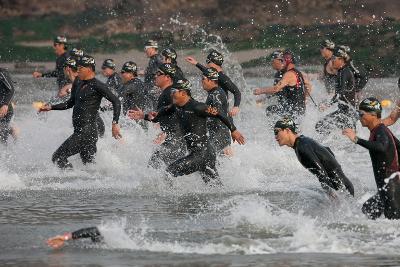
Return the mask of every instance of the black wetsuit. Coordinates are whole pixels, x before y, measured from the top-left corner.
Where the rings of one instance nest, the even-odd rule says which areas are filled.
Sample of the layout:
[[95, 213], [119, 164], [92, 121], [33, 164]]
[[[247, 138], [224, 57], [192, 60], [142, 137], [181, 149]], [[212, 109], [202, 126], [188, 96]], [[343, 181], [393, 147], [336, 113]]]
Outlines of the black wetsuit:
[[[218, 80], [219, 87], [220, 86], [224, 91], [228, 98], [229, 97], [228, 92], [231, 92], [234, 96], [234, 107], [239, 107], [241, 102], [241, 93], [237, 86], [233, 83], [231, 79], [222, 71], [218, 72], [219, 75]], [[195, 67], [199, 68], [203, 73], [207, 68], [199, 63], [197, 63]]]
[[384, 180], [389, 177], [395, 172], [399, 171], [399, 142], [384, 124], [380, 124], [371, 130], [369, 141], [359, 138], [358, 139], [357, 144], [369, 150], [373, 168], [376, 183], [378, 190], [377, 194], [365, 202], [362, 208], [363, 213], [364, 213], [373, 219], [379, 218], [383, 212], [385, 217], [391, 219], [400, 219], [400, 185], [399, 178], [393, 180], [387, 185]]
[[162, 57], [160, 54], [156, 54], [151, 57], [150, 57], [148, 65], [145, 71], [144, 81], [147, 92], [148, 103], [147, 105], [149, 109], [153, 109], [156, 106], [158, 97], [159, 96], [159, 92], [155, 86], [154, 87], [155, 79], [155, 75], [157, 71], [159, 66], [163, 63]]
[[7, 70], [0, 67], [0, 108], [5, 105], [8, 105], [8, 111], [4, 117], [0, 117], [0, 143], [6, 144], [8, 137], [11, 133], [11, 129], [10, 124], [13, 114], [13, 109], [11, 101], [14, 95], [15, 90], [14, 89], [13, 82]]
[[[177, 120], [176, 114], [172, 113], [162, 117], [158, 118], [161, 130], [166, 134], [166, 138], [164, 142], [159, 146], [156, 149], [153, 153], [149, 161], [149, 165], [155, 168], [159, 168], [162, 163], [168, 165], [185, 155], [186, 151], [181, 128]], [[173, 88], [171, 86], [164, 89], [158, 99], [157, 106], [157, 110], [160, 110], [164, 108], [173, 104], [171, 93]]]
[[65, 53], [57, 57], [56, 62], [56, 68], [54, 71], [46, 72], [42, 74], [42, 77], [55, 77], [57, 78], [57, 82], [59, 89], [60, 89], [66, 85], [67, 84], [71, 83], [67, 76], [65, 76], [64, 72], [64, 68], [68, 54], [66, 51]]
[[207, 134], [207, 117], [214, 117], [218, 118], [233, 132], [236, 128], [224, 114], [219, 114], [217, 110], [197, 101], [191, 98], [185, 105], [181, 107], [173, 105], [160, 110], [158, 114], [152, 121], [156, 122], [165, 116], [175, 113], [183, 132], [189, 154], [184, 157], [179, 159], [168, 166], [167, 171], [175, 177], [190, 174], [198, 171], [201, 173], [203, 180], [207, 183], [211, 180], [215, 180], [218, 184], [219, 180], [217, 171], [215, 167], [216, 159], [216, 155], [215, 151], [209, 142]]
[[71, 233], [72, 237], [73, 240], [85, 238], [92, 238], [90, 239], [94, 242], [98, 242], [101, 241], [102, 237], [97, 227], [88, 227], [90, 228], [86, 228], [80, 229]]
[[177, 64], [178, 63], [173, 63], [174, 68], [175, 66], [176, 71], [174, 79], [176, 82], [176, 80], [180, 80], [185, 79], [185, 76], [182, 70]]
[[72, 117], [74, 132], [57, 150], [53, 155], [52, 160], [55, 163], [61, 168], [72, 167], [71, 163], [68, 162], [68, 157], [80, 153], [83, 163], [88, 163], [93, 161], [97, 149], [96, 144], [98, 139], [97, 124], [98, 112], [102, 98], [104, 97], [112, 103], [113, 107], [113, 121], [118, 122], [121, 108], [120, 100], [109, 90], [105, 84], [94, 78], [89, 80], [77, 80], [73, 85], [70, 98], [67, 102], [55, 105], [52, 106], [52, 110], [65, 110], [73, 107], [73, 113]]
[[122, 83], [122, 80], [120, 76], [117, 72], [114, 72], [112, 75], [107, 78], [106, 84], [114, 94], [119, 95], [118, 89], [119, 89]]
[[[217, 153], [222, 151], [223, 149], [231, 144], [231, 137], [230, 132], [226, 125], [222, 123], [221, 119], [209, 117], [207, 120], [207, 127], [209, 134], [210, 142], [214, 149]], [[206, 101], [206, 105], [216, 108], [220, 114], [224, 114], [224, 116], [228, 117], [228, 104], [227, 97], [224, 91], [220, 87], [216, 87], [208, 92], [208, 96]]]
[[331, 74], [327, 72], [327, 66], [331, 60], [332, 59], [327, 59], [324, 65], [324, 75], [323, 79], [326, 91], [330, 94], [335, 92], [336, 76], [335, 74]]
[[354, 76], [348, 65], [345, 65], [343, 68], [339, 69], [337, 74], [335, 91], [335, 95], [331, 101], [331, 104], [338, 102], [338, 109], [335, 111], [325, 116], [324, 118], [317, 122], [316, 127], [317, 132], [327, 135], [331, 132], [333, 128], [345, 129], [346, 128], [354, 128], [356, 119], [355, 112], [355, 103], [356, 99], [355, 84]]
[[296, 155], [301, 164], [317, 177], [323, 189], [329, 192], [331, 189], [338, 190], [346, 188], [350, 194], [354, 196], [354, 188], [351, 182], [344, 174], [340, 165], [335, 158], [335, 156], [329, 148], [322, 146], [312, 139], [301, 135], [296, 140], [293, 148], [294, 148]]
[[[279, 114], [281, 109], [279, 103], [282, 103], [283, 99], [283, 95], [282, 91], [281, 91], [274, 94], [277, 98], [278, 105], [271, 105], [266, 107], [266, 113], [267, 117], [273, 114]], [[277, 71], [274, 75], [274, 81], [273, 85], [275, 86], [282, 79], [285, 72], [284, 70], [279, 70], [281, 71]], [[267, 97], [268, 99], [268, 96]]]
[[123, 110], [123, 114], [126, 114], [129, 109], [138, 108], [142, 109], [143, 111], [146, 107], [146, 91], [143, 82], [138, 78], [132, 78], [134, 79], [128, 81], [121, 86], [120, 95], [118, 95], [122, 98]]

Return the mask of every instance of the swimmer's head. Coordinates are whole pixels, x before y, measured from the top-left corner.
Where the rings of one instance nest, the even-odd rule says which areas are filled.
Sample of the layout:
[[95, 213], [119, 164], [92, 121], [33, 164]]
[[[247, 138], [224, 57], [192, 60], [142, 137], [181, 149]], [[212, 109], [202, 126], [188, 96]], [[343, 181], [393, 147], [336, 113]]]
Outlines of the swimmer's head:
[[283, 51], [281, 50], [275, 50], [270, 56], [273, 69], [279, 71], [283, 70], [285, 66], [284, 64], [283, 55]]
[[95, 60], [92, 56], [86, 55], [82, 57], [77, 61], [78, 73], [78, 75], [79, 79], [84, 80], [86, 80], [93, 76], [95, 71]]
[[83, 50], [76, 48], [74, 48], [70, 50], [69, 53], [71, 57], [75, 58], [75, 60], [78, 60], [81, 56], [82, 58], [84, 54]]
[[182, 106], [191, 98], [191, 94], [190, 87], [191, 89], [191, 84], [188, 80], [184, 79], [179, 79], [181, 80], [178, 80], [174, 83], [173, 88], [171, 92], [173, 103], [177, 105], [178, 106]]
[[276, 141], [278, 142], [280, 146], [286, 145], [289, 146], [293, 137], [297, 135], [297, 127], [295, 123], [292, 119], [288, 117], [284, 117], [276, 122], [274, 128], [274, 133]]
[[211, 67], [206, 69], [202, 72], [202, 85], [204, 90], [209, 91], [217, 87], [218, 87], [218, 83], [219, 75], [218, 71], [214, 68]]
[[212, 49], [207, 57], [206, 62], [209, 65], [214, 64], [218, 66], [222, 66], [222, 65], [224, 61], [223, 55], [219, 52], [218, 51], [213, 49], [213, 51]]
[[333, 54], [334, 48], [335, 50], [335, 43], [332, 41], [328, 39], [325, 39], [325, 40], [321, 42], [320, 48], [320, 52], [322, 56], [323, 57], [327, 60], [331, 58]]
[[109, 77], [114, 74], [116, 66], [116, 65], [113, 59], [105, 59], [101, 67], [102, 71], [102, 73], [105, 77]]
[[153, 55], [157, 54], [158, 48], [158, 42], [154, 40], [149, 40], [145, 43], [144, 48], [145, 52], [148, 57], [152, 57]]
[[359, 107], [358, 113], [360, 121], [363, 126], [368, 126], [368, 125], [376, 120], [381, 118], [382, 109], [382, 105], [378, 99], [373, 97], [369, 97], [360, 102]]
[[177, 54], [175, 50], [172, 48], [165, 48], [161, 53], [161, 54], [163, 57], [164, 64], [165, 63], [176, 63], [177, 58]]
[[157, 87], [163, 88], [167, 85], [172, 85], [175, 78], [176, 70], [176, 69], [173, 65], [169, 64], [161, 64], [158, 68], [158, 69], [155, 75], [155, 83]]
[[132, 61], [129, 61], [124, 63], [121, 69], [121, 76], [124, 82], [130, 81], [131, 80], [137, 76], [137, 65], [136, 63]]

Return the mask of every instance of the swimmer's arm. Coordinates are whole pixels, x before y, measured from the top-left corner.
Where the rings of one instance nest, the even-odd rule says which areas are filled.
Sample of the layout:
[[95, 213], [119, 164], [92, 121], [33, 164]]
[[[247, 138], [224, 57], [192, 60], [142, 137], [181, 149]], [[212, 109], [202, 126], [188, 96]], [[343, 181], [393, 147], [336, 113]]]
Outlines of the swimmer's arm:
[[42, 73], [42, 77], [58, 77], [58, 71], [56, 70], [52, 70], [54, 71], [50, 71]]
[[76, 95], [75, 83], [74, 83], [71, 90], [71, 94], [69, 99], [66, 102], [54, 105], [51, 105], [51, 110], [64, 110], [72, 108], [75, 104], [75, 93]]
[[258, 95], [261, 94], [273, 94], [277, 93], [281, 91], [292, 82], [296, 77], [294, 73], [290, 72], [286, 72], [283, 77], [275, 86], [262, 88], [255, 89], [254, 94]]
[[377, 136], [376, 141], [371, 141], [359, 138], [357, 138], [357, 140], [356, 144], [357, 144], [373, 152], [383, 153], [388, 150], [389, 144], [389, 138], [387, 134], [378, 133]]
[[399, 106], [395, 106], [397, 107], [392, 111], [388, 117], [382, 120], [382, 123], [386, 125], [384, 126], [390, 126], [397, 122], [400, 116], [400, 108]]
[[86, 238], [90, 238], [94, 241], [98, 239], [101, 235], [97, 227], [88, 227], [90, 228], [85, 228], [75, 231], [71, 233], [71, 239], [75, 240], [78, 239]]
[[121, 103], [117, 96], [114, 95], [107, 87], [107, 86], [101, 83], [97, 83], [97, 84], [95, 87], [96, 91], [99, 93], [109, 101], [112, 103], [113, 111], [113, 122], [118, 123], [120, 115], [121, 109]]
[[218, 118], [222, 122], [226, 125], [231, 132], [233, 132], [237, 130], [234, 124], [233, 125], [233, 121], [229, 120], [227, 116], [224, 114], [219, 113], [218, 109], [214, 107], [205, 105], [198, 105], [200, 106], [196, 107], [196, 112], [201, 116]]
[[[176, 108], [176, 106], [174, 105], [168, 105], [170, 106], [166, 106], [159, 109], [158, 112], [151, 112], [147, 114], [144, 115], [144, 120], [146, 120], [155, 123], [159, 122], [159, 119], [165, 116], [167, 116], [175, 112]], [[155, 118], [152, 118], [154, 114], [157, 114], [153, 117]]]
[[207, 69], [208, 68], [199, 63], [198, 62], [195, 66], [200, 70], [203, 72], [205, 72]]
[[0, 97], [0, 107], [4, 105], [8, 105], [10, 103], [15, 91], [13, 87], [10, 83], [10, 81], [6, 78], [4, 74], [0, 72], [1, 77], [0, 78], [0, 88], [1, 92], [5, 92], [6, 93], [2, 93], [2, 97]]
[[[224, 75], [223, 76], [219, 76], [219, 82], [221, 82], [221, 84], [224, 84], [226, 89], [231, 92], [234, 96], [234, 107], [238, 107], [240, 106], [241, 98], [241, 93], [237, 86], [236, 86], [228, 76]], [[222, 77], [222, 81], [221, 79]]]

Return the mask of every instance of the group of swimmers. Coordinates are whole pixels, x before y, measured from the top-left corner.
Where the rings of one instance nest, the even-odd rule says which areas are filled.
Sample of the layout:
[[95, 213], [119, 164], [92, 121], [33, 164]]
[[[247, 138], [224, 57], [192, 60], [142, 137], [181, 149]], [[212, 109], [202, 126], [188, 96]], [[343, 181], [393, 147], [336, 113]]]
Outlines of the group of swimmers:
[[[125, 62], [118, 75], [114, 61], [110, 59], [104, 60], [101, 69], [108, 82], [104, 83], [96, 79], [96, 63], [93, 57], [76, 48], [69, 50], [67, 40], [63, 35], [54, 39], [54, 49], [57, 56], [55, 71], [45, 73], [33, 72], [34, 77], [56, 77], [59, 89], [58, 97], [68, 99], [57, 104], [47, 103], [39, 108], [40, 112], [73, 108], [72, 120], [74, 132], [52, 155], [52, 160], [60, 169], [73, 168], [67, 158], [78, 153], [84, 164], [94, 162], [98, 138], [103, 136], [105, 127], [100, 112], [113, 111], [112, 136], [117, 139], [121, 139], [119, 120], [121, 111], [146, 131], [149, 122], [159, 124], [161, 132], [155, 141], [158, 145], [148, 162], [149, 166], [156, 168], [166, 167], [167, 181], [172, 182], [170, 178], [199, 172], [204, 182], [212, 186], [222, 186], [216, 167], [217, 155], [232, 155], [230, 147], [232, 140], [244, 145], [246, 139], [235, 127], [233, 119], [240, 111], [241, 91], [223, 71], [224, 56], [219, 52], [212, 49], [206, 59], [206, 65], [202, 65], [194, 57], [187, 57], [186, 61], [198, 68], [201, 73], [201, 83], [208, 96], [205, 103], [196, 101], [192, 96], [191, 85], [178, 65], [176, 51], [168, 47], [159, 53], [157, 41], [150, 40], [145, 43], [145, 52], [150, 60], [145, 72], [140, 72], [136, 63], [132, 61]], [[381, 120], [382, 106], [378, 99], [370, 97], [360, 101], [359, 94], [369, 78], [355, 68], [348, 47], [334, 44], [331, 40], [324, 40], [319, 50], [326, 60], [324, 67], [324, 80], [328, 92], [333, 94], [332, 101], [318, 106], [322, 110], [336, 102], [339, 109], [325, 117], [315, 125], [320, 134], [329, 134], [333, 128], [339, 128], [353, 142], [369, 150], [378, 191], [376, 195], [364, 203], [362, 210], [368, 217], [375, 219], [382, 215], [390, 219], [400, 219], [400, 182], [397, 173], [399, 169], [400, 143], [387, 127], [395, 123], [400, 116], [399, 106], [385, 119]], [[255, 95], [265, 94], [277, 96], [277, 105], [267, 106], [267, 117], [281, 117], [274, 125], [275, 139], [281, 146], [285, 145], [293, 148], [300, 163], [317, 177], [322, 187], [332, 199], [338, 198], [334, 191], [345, 190], [354, 197], [354, 187], [343, 171], [330, 148], [323, 146], [312, 139], [298, 134], [298, 125], [306, 111], [306, 103], [310, 100], [317, 105], [311, 95], [312, 87], [307, 76], [296, 68], [296, 57], [290, 50], [278, 50], [271, 54], [272, 67], [277, 70], [273, 86], [253, 90]], [[13, 81], [5, 69], [0, 69], [0, 137], [4, 143], [11, 132], [10, 121], [13, 113], [12, 102], [14, 91]], [[50, 240], [49, 244], [54, 247], [66, 240], [89, 237], [96, 239], [99, 234], [98, 228], [88, 228]], [[372, 132], [368, 141], [357, 137], [354, 130], [356, 117]], [[234, 98], [234, 105], [230, 109], [228, 98], [230, 92]], [[108, 99], [108, 103], [102, 106], [102, 98]]]

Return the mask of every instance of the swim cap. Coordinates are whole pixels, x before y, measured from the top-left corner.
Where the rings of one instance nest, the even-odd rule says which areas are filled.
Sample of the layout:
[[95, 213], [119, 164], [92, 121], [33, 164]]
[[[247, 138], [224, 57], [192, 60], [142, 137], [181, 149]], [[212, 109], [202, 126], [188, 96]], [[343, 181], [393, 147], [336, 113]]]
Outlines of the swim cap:
[[171, 78], [175, 78], [174, 77], [176, 73], [176, 68], [172, 65], [168, 63], [164, 64], [161, 64], [158, 68], [158, 70], [167, 75], [171, 77]]
[[189, 94], [187, 95], [191, 96], [191, 92], [190, 87], [191, 89], [191, 83], [186, 79], [180, 79], [176, 81], [175, 80], [173, 87], [175, 89], [180, 90], [184, 90]]
[[293, 52], [289, 50], [285, 50], [283, 53], [283, 60], [286, 66], [288, 66], [290, 64], [296, 64], [295, 56], [294, 56]]
[[145, 44], [145, 49], [150, 48], [158, 48], [158, 44], [157, 41], [153, 40], [148, 40]]
[[165, 56], [163, 57], [169, 58], [174, 62], [176, 62], [177, 56], [177, 55], [176, 51], [172, 48], [167, 48], [165, 49], [161, 52], [161, 55]]
[[56, 44], [67, 44], [67, 38], [64, 36], [56, 36], [53, 41], [55, 45]]
[[360, 110], [371, 113], [375, 113], [378, 115], [380, 115], [382, 111], [382, 106], [378, 99], [374, 97], [370, 97], [361, 101], [359, 105], [359, 110]]
[[84, 54], [83, 50], [75, 48], [71, 49], [73, 50], [70, 50], [69, 54], [76, 59], [78, 59], [78, 58], [83, 56]]
[[77, 69], [77, 63], [74, 57], [71, 56], [67, 58], [65, 62], [64, 67], [69, 67], [74, 70], [76, 71]]
[[278, 120], [275, 124], [274, 128], [285, 129], [290, 129], [293, 133], [297, 133], [297, 127], [295, 123], [292, 119], [288, 117], [285, 117], [280, 120]]
[[350, 47], [346, 45], [339, 45], [336, 47], [338, 47], [347, 53], [350, 53], [351, 51]]
[[217, 81], [218, 81], [219, 75], [218, 71], [214, 68], [211, 67], [206, 69], [202, 72], [204, 76], [210, 80]]
[[271, 60], [278, 59], [283, 60], [283, 51], [281, 50], [277, 50], [273, 52], [272, 52], [270, 56], [271, 58]]
[[326, 48], [332, 51], [335, 49], [335, 43], [332, 41], [328, 39], [325, 39], [325, 40], [321, 42], [321, 48]]
[[339, 46], [337, 46], [334, 50], [333, 54], [335, 57], [342, 58], [347, 62], [350, 60], [350, 57], [348, 53], [346, 52], [345, 47]]
[[137, 72], [137, 65], [136, 63], [132, 61], [129, 61], [124, 63], [121, 69], [121, 73], [125, 73], [126, 72], [136, 74]]
[[92, 67], [93, 71], [95, 68], [95, 60], [92, 56], [86, 55], [78, 59], [77, 64], [78, 68], [79, 66], [84, 67]]
[[207, 64], [212, 62], [213, 63], [219, 66], [222, 66], [224, 59], [222, 54], [215, 50], [211, 50], [206, 60]]
[[102, 69], [109, 68], [113, 70], [115, 70], [116, 66], [113, 59], [107, 59], [103, 62], [102, 67]]

